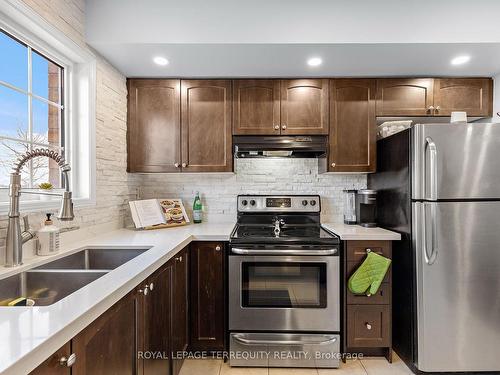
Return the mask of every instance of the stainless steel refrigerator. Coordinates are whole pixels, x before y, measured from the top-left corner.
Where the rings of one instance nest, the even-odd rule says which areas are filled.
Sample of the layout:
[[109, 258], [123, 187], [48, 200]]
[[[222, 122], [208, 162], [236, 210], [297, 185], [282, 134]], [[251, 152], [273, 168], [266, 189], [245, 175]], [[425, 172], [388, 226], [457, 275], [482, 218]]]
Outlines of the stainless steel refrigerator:
[[378, 191], [378, 221], [381, 226], [400, 232], [403, 241], [393, 243], [393, 347], [414, 372], [500, 372], [500, 124], [471, 123], [467, 124], [421, 124], [377, 142], [377, 172], [368, 178], [369, 187]]

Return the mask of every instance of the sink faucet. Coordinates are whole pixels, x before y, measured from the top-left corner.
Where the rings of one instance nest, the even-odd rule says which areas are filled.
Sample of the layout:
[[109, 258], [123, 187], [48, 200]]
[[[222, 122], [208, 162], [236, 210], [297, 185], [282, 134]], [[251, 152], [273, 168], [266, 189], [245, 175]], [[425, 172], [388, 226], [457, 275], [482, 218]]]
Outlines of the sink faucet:
[[[53, 150], [45, 149], [34, 149], [23, 154], [17, 161], [10, 176], [9, 194], [10, 202], [10, 206], [8, 216], [8, 222], [5, 266], [8, 267], [18, 266], [22, 264], [22, 247], [24, 243], [35, 237], [34, 232], [29, 227], [28, 216], [23, 217], [25, 230], [21, 231], [19, 205], [21, 192], [32, 194], [43, 194], [36, 192], [28, 192], [21, 189], [21, 169], [28, 161], [36, 157], [48, 157], [54, 160], [58, 165], [63, 175], [65, 190], [62, 194], [61, 208], [57, 217], [62, 221], [69, 221], [74, 219], [72, 198], [72, 194], [69, 188], [69, 182], [68, 173], [71, 169], [62, 156]], [[61, 195], [59, 194], [49, 194], [52, 195]]]

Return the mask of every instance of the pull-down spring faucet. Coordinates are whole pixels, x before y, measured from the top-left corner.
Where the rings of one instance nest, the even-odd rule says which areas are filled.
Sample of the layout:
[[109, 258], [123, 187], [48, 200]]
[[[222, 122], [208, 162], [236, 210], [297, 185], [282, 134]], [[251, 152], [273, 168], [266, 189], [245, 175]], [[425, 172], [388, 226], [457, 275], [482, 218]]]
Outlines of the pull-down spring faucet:
[[[5, 266], [10, 267], [22, 265], [22, 247], [24, 243], [35, 237], [34, 232], [30, 230], [27, 216], [24, 217], [24, 230], [21, 232], [19, 205], [21, 192], [25, 192], [21, 189], [21, 169], [28, 161], [36, 157], [49, 157], [57, 163], [63, 175], [65, 190], [62, 194], [62, 198], [61, 207], [58, 215], [58, 219], [64, 221], [73, 220], [74, 216], [73, 209], [72, 194], [69, 188], [69, 182], [68, 173], [71, 169], [62, 156], [53, 150], [45, 149], [37, 149], [27, 152], [18, 159], [10, 176], [9, 194], [10, 200], [10, 206], [8, 216], [8, 222]], [[28, 192], [34, 194], [39, 194], [34, 192]], [[60, 194], [51, 194], [55, 196]]]

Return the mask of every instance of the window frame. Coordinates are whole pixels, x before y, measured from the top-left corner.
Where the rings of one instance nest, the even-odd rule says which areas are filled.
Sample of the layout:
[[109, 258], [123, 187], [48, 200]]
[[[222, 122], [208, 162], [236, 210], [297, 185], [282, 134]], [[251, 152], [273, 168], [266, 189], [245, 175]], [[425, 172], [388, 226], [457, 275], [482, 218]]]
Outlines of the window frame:
[[[30, 138], [24, 140], [20, 138], [5, 136], [0, 131], [0, 139], [15, 142], [20, 144], [29, 145], [29, 150], [38, 147], [53, 149], [60, 154], [66, 155], [65, 138], [67, 131], [65, 128], [66, 123], [65, 112], [65, 105], [67, 93], [65, 83], [64, 85], [66, 68], [62, 63], [55, 61], [36, 49], [31, 45], [10, 34], [0, 26], [0, 32], [23, 46], [27, 49], [27, 86], [26, 90], [7, 82], [0, 80], [0, 86], [16, 92], [26, 96], [28, 101], [28, 106], [27, 110], [28, 116], [28, 128], [27, 132]], [[33, 87], [33, 54], [35, 53], [57, 66], [62, 70], [62, 74], [60, 78], [59, 97], [59, 103], [56, 103], [35, 93]], [[34, 100], [47, 104], [48, 108], [52, 106], [59, 109], [60, 122], [59, 137], [59, 145], [55, 146], [34, 142], [32, 137], [34, 129]], [[25, 168], [29, 168], [30, 182], [30, 187], [24, 189], [37, 191], [32, 181], [33, 175], [33, 167], [30, 162]], [[54, 190], [63, 190], [65, 180], [61, 179], [62, 186]], [[9, 189], [0, 187], [0, 190]]]
[[[65, 125], [61, 130], [65, 135], [65, 158], [72, 168], [70, 176], [70, 189], [73, 193], [75, 208], [96, 205], [95, 125], [96, 117], [95, 107], [96, 87], [96, 56], [85, 46], [81, 46], [66, 36], [25, 4], [17, 0], [7, 0], [0, 2], [0, 27], [8, 34], [64, 68], [62, 80], [64, 85], [64, 92], [62, 101], [63, 107], [61, 122]], [[48, 201], [29, 201], [21, 202], [20, 208], [22, 212], [56, 210], [60, 204], [59, 199]], [[9, 201], [0, 201], [0, 215], [7, 214], [9, 207]]]

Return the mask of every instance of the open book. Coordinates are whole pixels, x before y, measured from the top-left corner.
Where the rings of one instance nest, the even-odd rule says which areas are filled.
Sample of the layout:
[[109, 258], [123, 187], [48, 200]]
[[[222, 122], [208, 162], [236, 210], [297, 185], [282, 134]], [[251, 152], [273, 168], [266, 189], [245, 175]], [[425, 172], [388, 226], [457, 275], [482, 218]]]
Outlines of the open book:
[[189, 223], [189, 219], [181, 200], [179, 199], [148, 199], [146, 200], [133, 201], [129, 202], [132, 218], [136, 227], [137, 228], [152, 229], [170, 227], [182, 225]]

